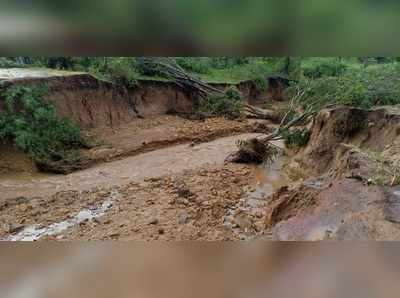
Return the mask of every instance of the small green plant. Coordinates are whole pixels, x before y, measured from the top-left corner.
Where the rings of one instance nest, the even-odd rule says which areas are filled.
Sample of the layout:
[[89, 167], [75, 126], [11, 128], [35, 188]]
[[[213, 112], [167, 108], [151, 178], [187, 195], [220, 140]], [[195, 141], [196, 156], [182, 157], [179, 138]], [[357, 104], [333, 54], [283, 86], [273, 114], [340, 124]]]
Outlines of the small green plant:
[[232, 86], [227, 89], [224, 94], [220, 95], [211, 95], [201, 101], [199, 107], [199, 111], [206, 114], [210, 114], [216, 116], [224, 116], [230, 118], [237, 118], [241, 116], [243, 112], [244, 104], [244, 100], [237, 88]]
[[268, 88], [268, 84], [267, 80], [263, 77], [258, 77], [253, 80], [258, 91], [261, 92], [265, 92]]
[[[4, 111], [0, 113], [0, 139], [9, 139], [15, 142], [16, 146], [30, 155], [37, 163], [42, 164], [49, 162], [55, 162], [63, 160], [65, 156], [72, 156], [71, 153], [86, 144], [81, 134], [79, 126], [73, 123], [68, 119], [60, 119], [57, 115], [54, 106], [43, 98], [47, 91], [45, 86], [30, 87], [26, 86], [17, 86], [9, 88], [3, 93], [4, 103]], [[74, 157], [76, 160], [76, 153]]]
[[308, 129], [294, 129], [294, 130], [282, 132], [282, 136], [284, 140], [286, 147], [290, 149], [295, 149], [303, 147], [307, 145], [310, 137], [310, 133]]
[[113, 58], [105, 58], [96, 65], [94, 65], [92, 71], [97, 73], [104, 78], [113, 82], [119, 85], [124, 86], [128, 88], [133, 88], [137, 86], [137, 79], [139, 75], [137, 71], [137, 66], [134, 58], [126, 57], [115, 57]]

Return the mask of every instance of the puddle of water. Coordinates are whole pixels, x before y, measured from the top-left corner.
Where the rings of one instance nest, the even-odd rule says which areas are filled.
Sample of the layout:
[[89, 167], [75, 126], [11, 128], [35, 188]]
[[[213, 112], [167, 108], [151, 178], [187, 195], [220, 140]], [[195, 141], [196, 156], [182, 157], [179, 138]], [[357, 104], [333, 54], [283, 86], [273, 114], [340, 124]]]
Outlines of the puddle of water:
[[34, 225], [27, 227], [17, 234], [9, 236], [5, 241], [34, 241], [39, 239], [45, 236], [50, 236], [59, 234], [64, 231], [73, 226], [89, 220], [103, 216], [108, 209], [111, 208], [114, 202], [117, 198], [119, 194], [117, 190], [113, 189], [110, 195], [102, 204], [100, 208], [92, 210], [88, 209], [80, 211], [77, 215], [70, 219], [52, 224], [46, 227], [42, 227], [39, 225]]

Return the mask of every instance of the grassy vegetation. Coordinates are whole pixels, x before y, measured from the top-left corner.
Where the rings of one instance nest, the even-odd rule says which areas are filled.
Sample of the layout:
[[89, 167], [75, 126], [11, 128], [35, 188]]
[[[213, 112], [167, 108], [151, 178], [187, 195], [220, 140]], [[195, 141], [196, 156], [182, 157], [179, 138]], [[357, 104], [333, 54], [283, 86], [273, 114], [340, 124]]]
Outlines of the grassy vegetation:
[[199, 111], [204, 114], [216, 116], [222, 116], [230, 118], [238, 118], [242, 116], [243, 110], [244, 100], [237, 88], [232, 86], [226, 90], [224, 94], [220, 95], [213, 95], [209, 96], [205, 99], [200, 102]]
[[373, 63], [369, 61], [362, 63], [356, 59], [322, 58], [312, 58], [304, 61], [303, 74], [297, 82], [291, 85], [287, 92], [289, 97], [293, 96], [300, 90], [304, 91], [303, 98], [308, 102], [320, 101], [322, 103], [333, 103], [361, 107], [367, 109], [379, 105], [387, 105], [400, 104], [400, 64], [395, 59], [391, 60], [387, 63]]
[[[287, 62], [285, 57], [281, 58], [267, 57], [173, 57], [177, 64], [184, 68], [186, 71], [199, 77], [210, 83], [219, 83], [234, 84], [248, 80], [252, 80], [263, 77], [266, 75], [283, 71]], [[147, 79], [166, 80], [158, 75], [146, 73], [140, 66], [140, 57], [54, 57], [50, 58], [42, 57], [29, 58], [32, 63], [28, 66], [37, 66], [53, 68], [66, 69], [78, 71], [86, 71], [107, 79], [113, 79], [114, 75], [118, 78], [125, 76], [130, 79]], [[16, 61], [8, 58], [8, 62], [14, 62]], [[291, 58], [291, 63], [297, 59]]]
[[59, 165], [77, 164], [82, 158], [77, 150], [85, 145], [85, 141], [81, 134], [79, 126], [73, 123], [68, 119], [60, 119], [57, 114], [52, 104], [44, 100], [43, 98], [47, 91], [45, 86], [30, 87], [22, 86], [7, 89], [2, 95], [4, 99], [4, 110], [0, 115], [0, 139], [8, 139], [14, 141], [17, 147], [29, 154], [34, 161], [42, 168], [47, 168], [56, 167]]
[[[303, 107], [317, 102], [324, 106], [331, 103], [355, 106], [367, 109], [377, 105], [387, 105], [400, 104], [400, 59], [388, 57], [354, 57], [350, 58], [336, 57], [172, 57], [175, 63], [191, 74], [200, 78], [209, 83], [219, 83], [233, 85], [249, 80], [253, 80], [261, 91], [268, 88], [266, 79], [269, 75], [280, 74], [288, 78], [291, 84], [286, 91], [287, 99], [300, 94], [299, 102]], [[78, 152], [79, 148], [86, 145], [78, 126], [65, 119], [59, 119], [52, 105], [43, 99], [46, 91], [42, 88], [17, 87], [7, 90], [2, 96], [4, 100], [4, 110], [0, 115], [0, 138], [12, 139], [18, 147], [26, 152], [39, 164], [55, 166], [81, 162], [81, 157]], [[145, 68], [141, 57], [21, 57], [17, 58], [7, 57], [0, 57], [0, 67], [22, 67], [21, 61], [29, 61], [28, 67], [46, 67], [61, 75], [72, 71], [88, 72], [102, 79], [111, 81], [133, 89], [140, 80], [150, 80], [169, 81], [162, 74]], [[231, 87], [222, 95], [213, 95], [201, 101], [198, 110], [209, 115], [232, 117], [241, 117], [245, 101], [235, 87]], [[284, 139], [288, 147], [300, 147], [307, 143], [309, 135], [307, 131], [296, 131], [284, 132]], [[290, 115], [285, 120], [289, 121], [294, 115]]]
[[308, 143], [310, 137], [310, 133], [308, 129], [295, 129], [291, 131], [285, 131], [282, 133], [283, 139], [285, 143], [285, 146], [290, 149], [295, 149], [303, 147]]
[[[264, 90], [268, 87], [266, 77], [272, 74], [281, 74], [287, 76], [291, 81], [290, 87], [287, 91], [287, 96], [292, 97], [299, 89], [304, 91], [304, 97], [309, 102], [315, 99], [326, 103], [330, 102], [367, 108], [377, 105], [400, 104], [400, 67], [399, 58], [383, 57], [354, 57], [350, 58], [336, 57], [172, 57], [174, 62], [191, 74], [209, 83], [219, 83], [234, 85], [243, 81], [252, 80], [258, 84], [260, 90]], [[33, 65], [89, 72], [100, 78], [124, 85], [129, 88], [134, 88], [139, 80], [152, 80], [169, 81], [158, 72], [149, 72], [142, 64], [143, 57], [38, 57], [28, 59]], [[16, 64], [20, 59], [1, 57], [0, 66], [6, 67]]]

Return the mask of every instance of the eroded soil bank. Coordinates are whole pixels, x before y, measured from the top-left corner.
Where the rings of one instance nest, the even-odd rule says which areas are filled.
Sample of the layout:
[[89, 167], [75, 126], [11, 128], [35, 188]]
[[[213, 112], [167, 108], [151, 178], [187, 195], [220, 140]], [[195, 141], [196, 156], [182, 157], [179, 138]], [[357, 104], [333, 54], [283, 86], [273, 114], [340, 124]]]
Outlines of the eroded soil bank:
[[285, 171], [290, 175], [297, 178], [304, 177], [295, 184], [281, 189], [270, 198], [267, 208], [266, 229], [271, 231], [275, 239], [284, 240], [322, 240], [326, 239], [343, 240], [400, 240], [400, 196], [398, 184], [400, 183], [400, 106], [377, 108], [371, 111], [345, 107], [322, 111], [315, 119], [309, 144], [293, 158]]
[[[95, 148], [81, 152], [92, 162], [91, 167], [65, 175], [39, 174], [24, 156], [10, 149], [11, 144], [2, 144], [0, 168], [0, 240], [91, 240], [102, 239], [125, 240], [238, 240], [265, 239], [294, 240], [356, 240], [361, 239], [384, 240], [400, 240], [400, 106], [376, 108], [370, 111], [347, 107], [338, 107], [321, 111], [310, 127], [311, 136], [307, 146], [298, 151], [284, 150], [273, 163], [257, 166], [225, 163], [226, 157], [236, 149], [236, 142], [253, 137], [258, 133], [271, 131], [275, 126], [265, 121], [235, 121], [219, 118], [192, 120], [166, 114], [172, 111], [156, 105], [182, 107], [176, 100], [182, 96], [175, 94], [165, 101], [158, 86], [152, 91], [140, 93], [142, 104], [135, 100], [126, 102], [113, 110], [119, 98], [133, 98], [116, 90], [114, 86], [101, 83], [86, 76], [80, 78], [76, 73], [71, 78], [51, 76], [55, 81], [53, 88], [59, 87], [57, 103], [68, 102], [64, 109], [83, 124], [87, 121], [86, 132], [101, 141]], [[80, 84], [80, 95], [73, 99], [74, 87], [67, 96], [63, 79]], [[87, 103], [81, 114], [71, 113], [79, 104], [71, 104], [77, 98], [93, 100], [93, 105]], [[97, 105], [96, 97], [105, 98], [103, 107], [99, 104], [99, 114], [90, 114]], [[149, 113], [139, 112], [142, 107]]]
[[[368, 112], [351, 108], [338, 108], [322, 111], [315, 120], [311, 128], [311, 137], [307, 147], [297, 152], [284, 152], [272, 164], [256, 166], [223, 163], [227, 155], [236, 149], [235, 141], [250, 138], [255, 134], [244, 134], [221, 138], [208, 142], [195, 142], [176, 145], [129, 157], [123, 156], [116, 160], [64, 176], [51, 176], [2, 179], [0, 183], [2, 197], [0, 221], [1, 225], [0, 237], [4, 240], [91, 240], [102, 239], [125, 240], [227, 240], [275, 239], [284, 240], [356, 240], [360, 239], [387, 240], [400, 240], [400, 220], [399, 155], [400, 115], [398, 107], [376, 109]], [[356, 126], [353, 117], [359, 117]]]
[[[76, 170], [87, 168], [98, 163], [183, 143], [211, 141], [216, 138], [241, 133], [257, 131], [250, 123], [220, 119], [208, 119], [201, 121], [189, 120], [171, 115], [183, 115], [190, 116], [196, 107], [198, 96], [170, 82], [162, 81], [140, 80], [135, 88], [127, 88], [97, 79], [86, 73], [67, 72], [44, 69], [0, 69], [0, 88], [6, 88], [19, 85], [32, 86], [43, 84], [47, 86], [48, 92], [46, 99], [53, 103], [60, 117], [66, 117], [79, 124], [86, 134], [94, 137], [94, 150], [82, 150], [82, 159], [79, 164], [55, 163], [39, 167], [42, 171], [66, 174]], [[5, 157], [0, 159], [0, 173], [12, 174], [16, 172], [37, 172], [35, 165], [21, 152], [10, 144], [0, 143], [0, 156]], [[250, 102], [264, 103], [267, 96], [257, 91], [253, 82], [243, 82], [238, 85], [244, 96]], [[5, 101], [0, 97], [0, 113]], [[217, 88], [227, 88], [222, 83]]]
[[[100, 220], [81, 223], [73, 228], [78, 229], [87, 224], [96, 223], [100, 226], [98, 231], [71, 234], [73, 230], [67, 231], [72, 238], [106, 238], [116, 234], [128, 236], [138, 239], [151, 239], [155, 236], [166, 234], [168, 239], [195, 239], [198, 232], [205, 228], [211, 229], [213, 233], [219, 230], [223, 231], [223, 218], [226, 206], [236, 204], [248, 185], [254, 181], [252, 170], [248, 166], [234, 165], [224, 165], [225, 158], [235, 147], [235, 140], [255, 136], [250, 134], [219, 139], [214, 141], [193, 146], [189, 145], [180, 145], [150, 152], [101, 165], [65, 176], [52, 176], [41, 178], [34, 177], [27, 181], [16, 179], [2, 180], [0, 188], [2, 193], [1, 221], [3, 228], [1, 235], [14, 234], [36, 225], [41, 228], [67, 220], [83, 210], [94, 210], [103, 204], [113, 192], [115, 198], [105, 216]], [[183, 225], [195, 218], [201, 221], [196, 228], [189, 229], [187, 233], [177, 233], [174, 229]], [[204, 238], [230, 238], [222, 232], [213, 236], [208, 233], [204, 234]], [[166, 227], [157, 223], [169, 224], [168, 235]], [[123, 232], [118, 229], [125, 226], [129, 229]], [[206, 224], [209, 217], [216, 222]], [[204, 215], [195, 215], [201, 210], [205, 211]], [[139, 227], [144, 230], [142, 234], [136, 231]], [[211, 228], [215, 223], [218, 223], [216, 230]], [[109, 215], [112, 219], [108, 220]]]

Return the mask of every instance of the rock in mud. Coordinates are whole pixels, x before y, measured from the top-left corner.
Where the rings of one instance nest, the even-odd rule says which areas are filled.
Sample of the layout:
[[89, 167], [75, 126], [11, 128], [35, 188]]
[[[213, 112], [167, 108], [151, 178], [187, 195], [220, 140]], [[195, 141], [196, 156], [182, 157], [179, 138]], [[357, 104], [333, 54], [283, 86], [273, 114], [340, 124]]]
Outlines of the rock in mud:
[[235, 226], [241, 229], [241, 230], [245, 232], [249, 232], [254, 229], [254, 220], [252, 216], [242, 211], [239, 211], [234, 215], [233, 222]]
[[179, 224], [182, 225], [187, 224], [189, 222], [189, 218], [187, 214], [185, 213], [184, 213], [180, 215], [178, 221]]
[[13, 234], [17, 233], [21, 231], [25, 228], [25, 225], [20, 224], [16, 224], [12, 223], [6, 226], [6, 229], [5, 229], [7, 233]]
[[156, 225], [160, 222], [159, 221], [157, 218], [153, 218], [149, 220], [148, 224], [151, 225]]
[[385, 215], [387, 220], [394, 223], [400, 223], [400, 190], [399, 192], [400, 187], [395, 187], [397, 188], [387, 188], [385, 193], [388, 199], [387, 203], [385, 207]]
[[188, 199], [194, 197], [195, 195], [188, 187], [183, 181], [177, 181], [174, 185], [175, 191], [178, 196], [182, 198]]

